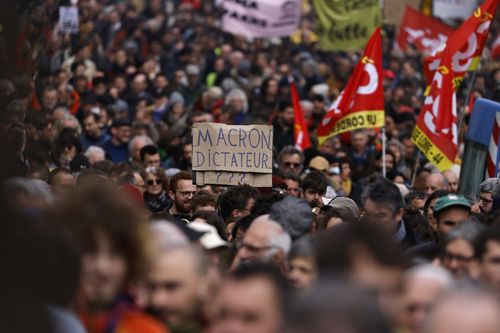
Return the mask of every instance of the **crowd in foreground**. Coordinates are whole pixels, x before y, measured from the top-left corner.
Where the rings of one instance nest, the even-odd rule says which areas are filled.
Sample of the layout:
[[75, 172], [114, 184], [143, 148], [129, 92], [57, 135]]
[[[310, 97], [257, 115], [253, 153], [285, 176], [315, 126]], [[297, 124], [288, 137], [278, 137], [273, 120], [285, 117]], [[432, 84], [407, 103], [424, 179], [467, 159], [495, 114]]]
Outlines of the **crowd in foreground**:
[[[392, 48], [394, 29], [384, 26], [384, 80], [387, 146], [383, 153], [380, 130], [362, 129], [331, 138], [319, 146], [314, 133], [326, 110], [345, 85], [359, 54], [317, 51], [312, 15], [306, 11], [299, 32], [289, 39], [249, 40], [220, 32], [213, 1], [79, 1], [80, 31], [77, 35], [59, 34], [57, 23], [58, 1], [35, 1], [20, 21], [13, 74], [0, 79], [0, 240], [1, 332], [150, 333], [171, 332], [248, 333], [399, 332], [460, 333], [500, 331], [500, 178], [487, 179], [479, 186], [477, 198], [458, 195], [459, 165], [441, 173], [423, 160], [410, 138], [421, 103], [424, 89], [420, 53], [412, 51], [403, 54]], [[206, 185], [193, 184], [191, 127], [200, 121], [233, 124], [273, 124], [273, 187]], [[303, 151], [294, 147], [294, 115], [288, 79], [294, 76], [313, 146]], [[470, 88], [470, 96], [496, 98], [499, 68], [487, 55]], [[456, 103], [462, 107], [468, 98], [460, 89]]]

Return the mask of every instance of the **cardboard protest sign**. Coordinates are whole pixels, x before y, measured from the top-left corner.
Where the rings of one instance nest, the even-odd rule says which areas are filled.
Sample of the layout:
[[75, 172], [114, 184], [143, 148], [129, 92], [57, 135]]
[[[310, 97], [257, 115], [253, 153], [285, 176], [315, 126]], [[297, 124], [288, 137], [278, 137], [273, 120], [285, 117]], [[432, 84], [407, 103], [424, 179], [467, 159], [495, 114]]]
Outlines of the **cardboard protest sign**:
[[[265, 125], [254, 125], [240, 126], [210, 123], [195, 123], [192, 130], [193, 150], [192, 168], [196, 175], [196, 184], [236, 185], [245, 183], [254, 186], [260, 186], [255, 184], [264, 184], [271, 186], [273, 135], [273, 127]], [[262, 177], [262, 175], [269, 175], [269, 177]]]
[[256, 187], [270, 187], [272, 184], [272, 174], [268, 173], [263, 174], [253, 173], [243, 173], [220, 171], [207, 171], [203, 172], [196, 172], [196, 185], [214, 184], [235, 185], [243, 184], [247, 184]]
[[79, 13], [77, 7], [69, 6], [60, 6], [59, 9], [59, 25], [61, 33], [66, 33], [75, 34], [79, 32]]

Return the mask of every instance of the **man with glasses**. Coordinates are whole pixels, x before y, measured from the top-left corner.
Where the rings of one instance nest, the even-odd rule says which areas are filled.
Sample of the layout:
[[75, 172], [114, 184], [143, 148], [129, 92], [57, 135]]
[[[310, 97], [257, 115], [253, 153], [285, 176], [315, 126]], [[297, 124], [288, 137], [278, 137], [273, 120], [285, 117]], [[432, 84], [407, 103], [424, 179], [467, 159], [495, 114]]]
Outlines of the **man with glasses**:
[[493, 198], [496, 194], [500, 192], [500, 178], [489, 178], [480, 184], [480, 188], [478, 200], [479, 207], [482, 213], [486, 214], [490, 214], [492, 210], [493, 204]]
[[169, 184], [169, 189], [168, 194], [173, 203], [168, 212], [173, 217], [181, 220], [185, 220], [189, 221], [191, 217], [192, 212], [191, 207], [191, 201], [193, 196], [196, 191], [196, 187], [193, 183], [192, 175], [186, 171], [180, 171], [171, 178]]
[[279, 170], [281, 175], [290, 174], [297, 176], [301, 175], [303, 169], [304, 157], [303, 153], [300, 150], [293, 146], [285, 146], [280, 152], [278, 156], [278, 160]]
[[286, 259], [291, 246], [291, 237], [283, 228], [279, 223], [273, 220], [267, 215], [261, 215], [253, 221], [243, 237], [242, 241], [237, 244], [238, 250], [232, 264], [232, 270], [244, 263], [257, 261], [260, 262], [270, 263], [280, 268], [284, 273], [286, 270]]

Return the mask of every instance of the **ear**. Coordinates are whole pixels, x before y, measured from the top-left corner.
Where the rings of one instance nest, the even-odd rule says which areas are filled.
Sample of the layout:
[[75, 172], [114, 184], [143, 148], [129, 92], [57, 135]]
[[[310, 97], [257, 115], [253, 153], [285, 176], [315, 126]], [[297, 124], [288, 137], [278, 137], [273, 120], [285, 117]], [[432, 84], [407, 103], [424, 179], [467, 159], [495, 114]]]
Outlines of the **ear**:
[[400, 208], [398, 212], [396, 214], [397, 221], [401, 221], [402, 218], [404, 214], [404, 209], [402, 208]]
[[241, 211], [237, 209], [234, 209], [231, 213], [231, 217], [240, 217], [241, 215]]
[[168, 193], [169, 198], [173, 201], [175, 201], [175, 195], [173, 191], [169, 190]]
[[283, 271], [281, 272], [286, 272], [286, 264], [285, 255], [283, 251], [283, 250], [280, 249], [272, 256], [271, 261], [278, 267]]

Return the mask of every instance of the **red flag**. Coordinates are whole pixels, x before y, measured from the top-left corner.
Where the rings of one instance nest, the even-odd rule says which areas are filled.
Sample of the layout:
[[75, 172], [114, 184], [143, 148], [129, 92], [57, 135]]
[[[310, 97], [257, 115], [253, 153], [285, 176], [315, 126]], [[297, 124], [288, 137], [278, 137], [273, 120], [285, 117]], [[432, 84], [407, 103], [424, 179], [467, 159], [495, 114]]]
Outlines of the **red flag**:
[[426, 97], [415, 128], [412, 135], [412, 140], [425, 156], [441, 171], [450, 169], [455, 159], [457, 153], [458, 135], [455, 91], [457, 87], [455, 83], [455, 77], [452, 68], [452, 58], [451, 53], [445, 52], [442, 56], [441, 65], [437, 70], [431, 83], [429, 92]]
[[404, 17], [401, 26], [397, 42], [400, 48], [404, 51], [406, 50], [408, 44], [414, 44], [419, 51], [425, 54], [429, 54], [436, 49], [447, 40], [449, 36], [453, 33], [454, 29], [451, 27], [434, 18], [426, 16], [417, 10], [409, 6], [406, 6]]
[[382, 81], [382, 53], [380, 28], [377, 28], [370, 38], [361, 59], [357, 65], [345, 88], [333, 103], [321, 122], [318, 127], [317, 132], [319, 143], [321, 144], [328, 138], [335, 135], [361, 128], [384, 127], [384, 99]]
[[498, 0], [486, 0], [482, 5], [475, 10], [472, 16], [468, 19], [449, 37], [447, 42], [442, 44], [436, 51], [424, 60], [424, 71], [426, 82], [430, 83], [436, 70], [440, 65], [442, 57], [445, 51], [449, 52], [452, 57], [452, 68], [457, 85], [460, 84], [467, 71], [473, 71], [477, 68], [486, 41], [490, 26], [498, 4]]
[[303, 113], [301, 108], [300, 101], [298, 93], [297, 88], [293, 79], [290, 84], [291, 93], [293, 106], [294, 110], [294, 137], [295, 147], [301, 150], [301, 151], [311, 147], [311, 143], [307, 126], [306, 125]]

